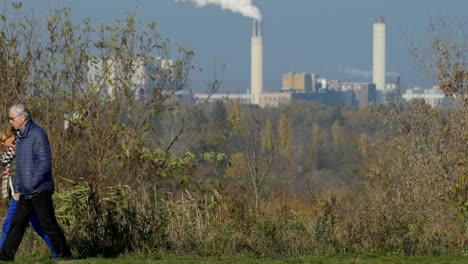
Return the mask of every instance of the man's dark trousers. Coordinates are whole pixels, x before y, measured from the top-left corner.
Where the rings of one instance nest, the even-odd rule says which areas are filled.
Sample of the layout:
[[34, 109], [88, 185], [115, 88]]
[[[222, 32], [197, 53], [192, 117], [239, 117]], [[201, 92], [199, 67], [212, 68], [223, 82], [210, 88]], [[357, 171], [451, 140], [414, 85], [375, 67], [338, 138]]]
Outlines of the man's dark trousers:
[[59, 258], [71, 258], [71, 252], [64, 235], [56, 220], [52, 199], [52, 195], [53, 191], [49, 190], [45, 190], [40, 192], [30, 199], [25, 199], [22, 194], [20, 198], [14, 215], [11, 221], [11, 228], [0, 251], [0, 260], [13, 260], [24, 234], [25, 230], [29, 223], [29, 219], [33, 211], [35, 211], [39, 219], [41, 227], [50, 238], [54, 248]]

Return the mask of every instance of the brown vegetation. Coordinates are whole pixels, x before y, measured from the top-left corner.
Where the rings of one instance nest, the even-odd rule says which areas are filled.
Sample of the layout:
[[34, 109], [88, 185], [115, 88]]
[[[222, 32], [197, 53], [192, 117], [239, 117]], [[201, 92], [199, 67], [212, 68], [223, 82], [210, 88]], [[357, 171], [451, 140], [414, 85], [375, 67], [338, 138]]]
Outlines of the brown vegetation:
[[[418, 100], [406, 106], [397, 101], [363, 110], [330, 107], [304, 102], [278, 108], [261, 109], [231, 101], [221, 104], [206, 104], [200, 107], [185, 106], [170, 98], [184, 85], [190, 70], [193, 52], [181, 48], [177, 59], [172, 65], [160, 63], [169, 57], [167, 40], [160, 37], [155, 24], [141, 25], [130, 16], [114, 25], [93, 29], [89, 21], [73, 26], [66, 9], [47, 18], [47, 33], [42, 34], [39, 26], [28, 17], [21, 19], [18, 12], [11, 17], [3, 17], [0, 38], [0, 116], [6, 122], [6, 108], [16, 100], [30, 105], [34, 117], [47, 129], [53, 153], [57, 190], [54, 196], [58, 216], [74, 251], [81, 255], [110, 255], [137, 251], [148, 253], [167, 251], [179, 254], [215, 255], [244, 253], [259, 256], [276, 256], [341, 252], [368, 252], [374, 250], [412, 254], [466, 251], [468, 235], [468, 131], [468, 120], [466, 58], [466, 40], [446, 46], [444, 38], [433, 42], [431, 48], [438, 62], [432, 69], [444, 92], [458, 101], [456, 107], [449, 109], [432, 108]], [[135, 99], [135, 84], [131, 81], [141, 63], [150, 67], [151, 95], [145, 100]], [[29, 233], [21, 250], [39, 251], [42, 245]], [[92, 65], [102, 67], [99, 79], [90, 80], [87, 75]], [[114, 86], [113, 94], [105, 89]], [[110, 70], [118, 68], [117, 75]]]

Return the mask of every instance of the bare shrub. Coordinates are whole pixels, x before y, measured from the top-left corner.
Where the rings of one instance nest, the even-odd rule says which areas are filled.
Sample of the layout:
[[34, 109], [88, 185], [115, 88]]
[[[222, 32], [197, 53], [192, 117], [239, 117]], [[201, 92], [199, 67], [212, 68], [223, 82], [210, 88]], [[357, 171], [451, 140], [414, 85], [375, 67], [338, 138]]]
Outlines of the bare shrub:
[[[382, 126], [374, 136], [363, 138], [361, 149], [366, 161], [366, 173], [368, 178], [365, 197], [361, 200], [362, 204], [351, 206], [344, 228], [348, 231], [348, 246], [351, 251], [356, 245], [364, 250], [379, 249], [392, 252], [399, 251], [409, 254], [419, 254], [441, 252], [462, 249], [467, 238], [466, 183], [468, 148], [468, 134], [466, 129], [468, 120], [467, 94], [466, 37], [462, 27], [458, 28], [457, 34], [449, 34], [444, 27], [441, 31], [433, 30], [434, 36], [427, 48], [413, 50], [418, 62], [445, 94], [453, 99], [455, 103], [454, 107], [445, 109], [431, 107], [423, 101], [415, 100], [407, 106], [397, 100], [382, 107], [374, 107], [373, 110], [382, 122]], [[447, 38], [440, 37], [444, 34]]]
[[165, 230], [154, 223], [164, 222], [164, 214], [160, 214], [159, 199], [163, 198], [155, 195], [163, 185], [175, 178], [190, 175], [194, 155], [189, 153], [178, 156], [171, 152], [173, 139], [158, 138], [158, 120], [177, 114], [178, 102], [170, 98], [184, 86], [188, 72], [192, 69], [190, 62], [193, 55], [192, 51], [179, 48], [178, 57], [169, 58], [168, 41], [160, 36], [156, 24], [143, 24], [130, 15], [112, 25], [103, 25], [95, 30], [88, 19], [80, 25], [74, 25], [70, 19], [70, 10], [64, 9], [48, 16], [44, 30], [35, 20], [33, 16], [20, 17], [19, 6], [15, 5], [17, 12], [11, 13], [11, 17], [2, 16], [0, 40], [2, 115], [10, 104], [20, 101], [31, 107], [34, 118], [47, 129], [54, 161], [53, 168], [58, 191], [55, 198], [59, 218], [69, 238], [81, 254], [114, 254], [145, 247], [156, 247], [158, 242], [147, 238], [159, 239], [153, 232]]

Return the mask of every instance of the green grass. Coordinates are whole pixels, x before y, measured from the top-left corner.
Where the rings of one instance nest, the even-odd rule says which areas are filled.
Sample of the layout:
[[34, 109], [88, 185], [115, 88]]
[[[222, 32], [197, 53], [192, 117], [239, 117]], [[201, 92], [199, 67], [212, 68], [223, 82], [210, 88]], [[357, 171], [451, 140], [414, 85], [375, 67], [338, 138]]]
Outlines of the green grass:
[[418, 264], [463, 264], [468, 263], [468, 256], [453, 255], [433, 256], [387, 256], [365, 255], [345, 255], [323, 256], [309, 256], [280, 259], [273, 259], [263, 258], [259, 259], [240, 256], [238, 257], [189, 257], [167, 256], [162, 257], [158, 256], [137, 257], [125, 256], [111, 259], [99, 258], [76, 259], [67, 261], [63, 260], [57, 261], [41, 256], [32, 256], [18, 255], [14, 262], [28, 264], [38, 263], [85, 264], [167, 264], [171, 263], [208, 264], [234, 263], [247, 264], [264, 264], [268, 263], [277, 264], [281, 263], [290, 264], [304, 264], [308, 263], [315, 264], [370, 264], [385, 263]]

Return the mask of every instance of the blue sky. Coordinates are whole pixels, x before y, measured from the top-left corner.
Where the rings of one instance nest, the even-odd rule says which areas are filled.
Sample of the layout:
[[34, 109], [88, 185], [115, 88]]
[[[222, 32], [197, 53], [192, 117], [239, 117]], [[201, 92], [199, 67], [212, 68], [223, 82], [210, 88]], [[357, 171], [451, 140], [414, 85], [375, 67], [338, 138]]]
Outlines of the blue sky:
[[[413, 86], [422, 82], [415, 62], [408, 50], [411, 42], [422, 46], [429, 38], [429, 21], [440, 22], [442, 17], [449, 21], [457, 20], [467, 24], [464, 29], [465, 38], [468, 28], [468, 0], [253, 0], [252, 4], [258, 7], [263, 16], [264, 30], [264, 70], [265, 90], [279, 89], [281, 85], [281, 74], [288, 72], [317, 72], [324, 78], [345, 81], [371, 81], [372, 57], [372, 25], [375, 16], [383, 16], [387, 27], [387, 72], [395, 72], [400, 74], [403, 86]], [[193, 49], [196, 54], [194, 64], [205, 69], [205, 73], [191, 75], [195, 85], [206, 80], [213, 71], [214, 65], [226, 65], [223, 75], [225, 89], [234, 92], [245, 91], [250, 85], [250, 39], [252, 32], [252, 20], [248, 18], [213, 5], [197, 8], [191, 3], [166, 0], [31, 0], [23, 2], [23, 9], [34, 9], [38, 17], [44, 16], [50, 9], [69, 7], [74, 21], [78, 22], [85, 18], [89, 18], [97, 25], [104, 23], [109, 24], [134, 9], [138, 18], [145, 22], [156, 22], [160, 27], [160, 34], [171, 39], [174, 52], [178, 43]]]

